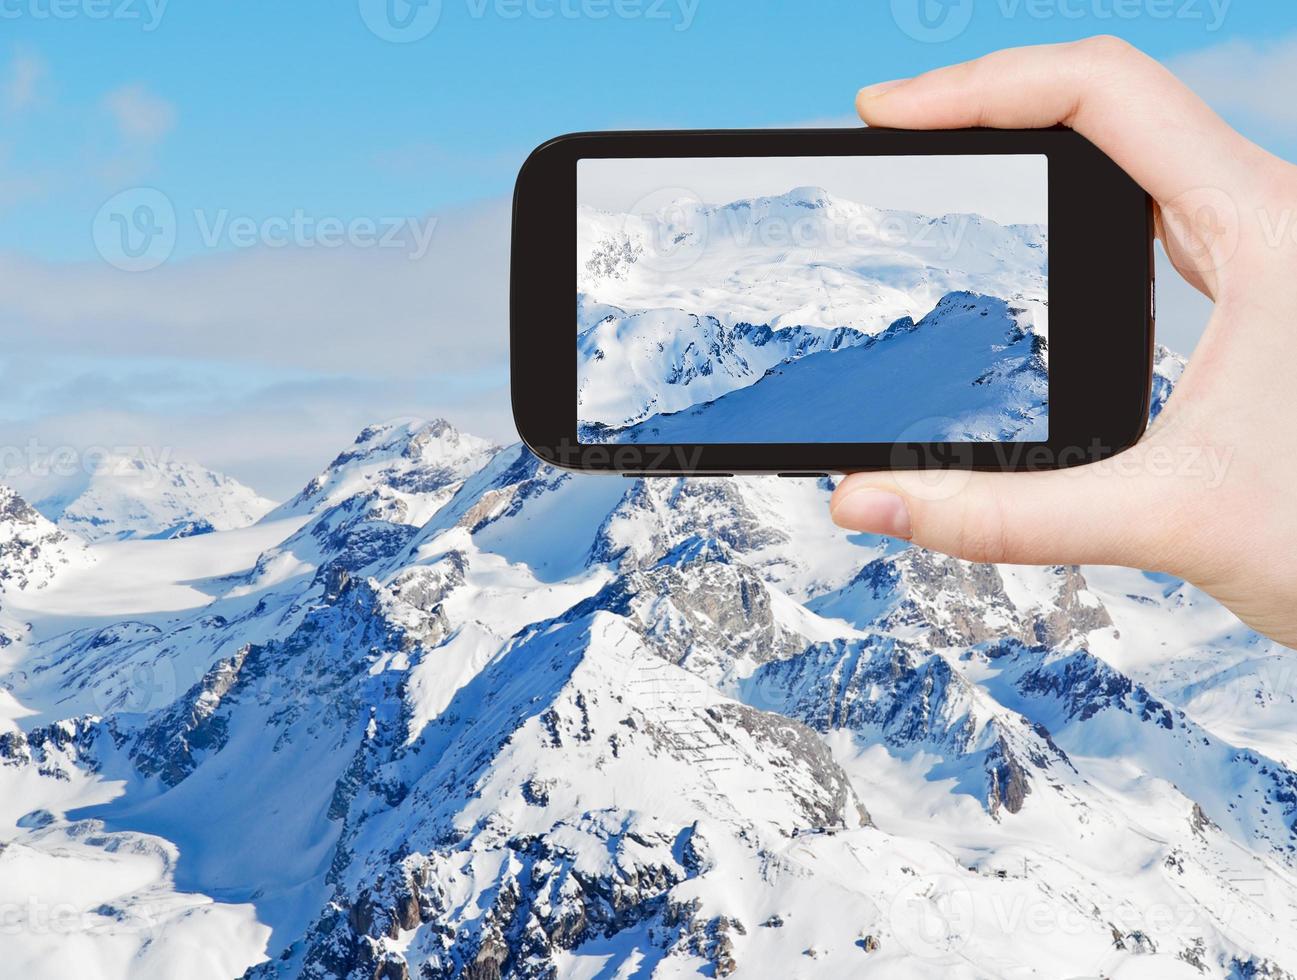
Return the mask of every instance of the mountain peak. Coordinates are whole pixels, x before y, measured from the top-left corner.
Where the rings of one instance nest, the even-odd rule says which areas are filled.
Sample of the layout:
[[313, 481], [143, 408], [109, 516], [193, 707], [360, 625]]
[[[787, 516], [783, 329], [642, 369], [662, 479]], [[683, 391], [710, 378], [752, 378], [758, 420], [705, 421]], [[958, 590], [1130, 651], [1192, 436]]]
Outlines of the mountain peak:
[[173, 535], [177, 529], [186, 528], [189, 535], [202, 526], [221, 531], [251, 525], [275, 505], [235, 479], [194, 463], [174, 460], [167, 455], [108, 453], [99, 456], [81, 475], [37, 503], [37, 509], [63, 529], [89, 542]]
[[726, 564], [731, 562], [732, 549], [716, 538], [695, 534], [686, 538], [660, 558], [656, 565], [681, 567], [697, 562], [708, 562]]
[[462, 435], [451, 423], [442, 418], [428, 420], [412, 416], [390, 420], [386, 422], [370, 425], [361, 430], [354, 441], [354, 446], [374, 449], [390, 447], [398, 443], [408, 444], [417, 440], [446, 439], [458, 439]]
[[812, 207], [823, 207], [833, 200], [832, 195], [823, 187], [812, 185], [804, 185], [790, 189], [778, 198], [797, 205]]
[[8, 587], [20, 591], [46, 587], [62, 567], [72, 563], [74, 557], [84, 553], [83, 545], [60, 530], [11, 488], [0, 484], [0, 594]]
[[367, 493], [384, 486], [400, 493], [437, 495], [469, 474], [481, 468], [498, 449], [491, 441], [461, 432], [444, 419], [423, 419], [416, 417], [401, 417], [365, 427], [357, 436], [352, 446], [337, 457], [290, 502], [273, 512], [271, 517], [318, 512], [359, 493]]

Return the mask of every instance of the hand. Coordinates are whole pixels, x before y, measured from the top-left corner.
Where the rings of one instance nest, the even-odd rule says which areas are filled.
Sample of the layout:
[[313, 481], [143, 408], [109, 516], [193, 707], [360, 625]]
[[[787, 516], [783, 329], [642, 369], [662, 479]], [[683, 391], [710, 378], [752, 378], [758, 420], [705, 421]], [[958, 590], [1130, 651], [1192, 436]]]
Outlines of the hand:
[[1214, 315], [1169, 403], [1139, 445], [1110, 460], [1069, 470], [1035, 473], [855, 474], [842, 481], [831, 501], [833, 519], [843, 527], [913, 540], [918, 545], [977, 562], [1032, 564], [1116, 564], [1169, 573], [1205, 589], [1255, 630], [1297, 648], [1297, 211], [1297, 169], [1244, 139], [1159, 64], [1118, 39], [1096, 38], [1077, 43], [1002, 51], [972, 62], [861, 90], [857, 100], [859, 114], [870, 125], [917, 129], [977, 126], [1027, 128], [1067, 124], [1099, 146], [1147, 190], [1157, 203], [1157, 232], [1178, 272], [1215, 302]]

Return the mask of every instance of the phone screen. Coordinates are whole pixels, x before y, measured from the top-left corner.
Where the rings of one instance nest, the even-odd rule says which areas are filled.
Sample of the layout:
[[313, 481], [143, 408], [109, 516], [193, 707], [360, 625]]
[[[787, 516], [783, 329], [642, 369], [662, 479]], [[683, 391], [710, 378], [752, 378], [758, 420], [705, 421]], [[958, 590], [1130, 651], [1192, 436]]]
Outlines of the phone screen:
[[970, 442], [1042, 442], [1048, 440], [1048, 159], [1043, 155], [635, 158], [581, 159], [577, 171], [577, 433], [582, 444], [662, 444]]

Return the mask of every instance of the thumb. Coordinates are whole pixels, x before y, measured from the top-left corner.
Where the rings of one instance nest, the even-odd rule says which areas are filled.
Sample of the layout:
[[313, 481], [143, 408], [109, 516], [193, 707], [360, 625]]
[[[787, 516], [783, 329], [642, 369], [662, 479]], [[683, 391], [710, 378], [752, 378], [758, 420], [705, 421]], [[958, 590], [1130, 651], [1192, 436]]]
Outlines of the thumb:
[[956, 470], [853, 474], [836, 489], [830, 504], [833, 521], [848, 529], [909, 540], [918, 545], [974, 562], [1024, 564], [1116, 564], [1163, 570], [1168, 562], [1162, 546], [1169, 494], [1165, 479], [1152, 479], [1139, 446], [1106, 462], [1064, 470], [1033, 473], [980, 473]]

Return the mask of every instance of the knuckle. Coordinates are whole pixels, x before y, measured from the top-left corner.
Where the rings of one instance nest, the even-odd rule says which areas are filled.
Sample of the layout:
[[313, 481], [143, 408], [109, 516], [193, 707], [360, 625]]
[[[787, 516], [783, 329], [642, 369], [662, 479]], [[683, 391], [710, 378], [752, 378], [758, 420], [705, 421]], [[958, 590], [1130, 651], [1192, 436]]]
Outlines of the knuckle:
[[1111, 34], [1101, 34], [1077, 42], [1078, 51], [1083, 53], [1083, 59], [1093, 72], [1102, 75], [1109, 75], [1137, 69], [1141, 62], [1148, 61], [1148, 56], [1133, 44]]
[[1119, 37], [1109, 34], [1102, 34], [1087, 38], [1077, 43], [1079, 49], [1095, 61], [1106, 64], [1120, 63], [1143, 57], [1142, 53], [1130, 43]]

